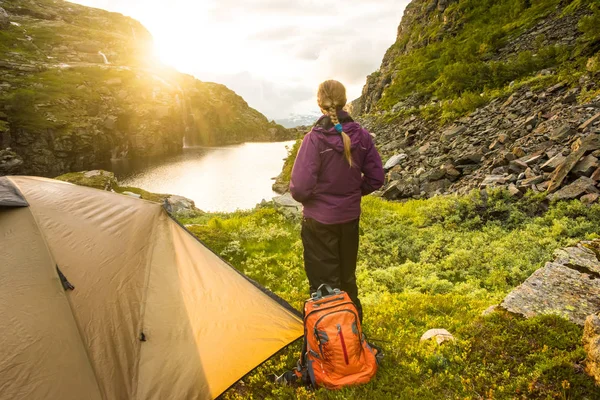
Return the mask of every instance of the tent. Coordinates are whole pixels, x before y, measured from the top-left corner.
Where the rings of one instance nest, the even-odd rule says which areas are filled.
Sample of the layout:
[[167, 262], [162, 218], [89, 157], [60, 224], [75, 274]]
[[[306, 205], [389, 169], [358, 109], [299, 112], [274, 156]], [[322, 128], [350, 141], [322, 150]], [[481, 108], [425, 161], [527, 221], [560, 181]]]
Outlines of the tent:
[[297, 311], [284, 301], [231, 267], [170, 217], [160, 204], [48, 179], [29, 177], [0, 177], [0, 381], [0, 400], [81, 399], [214, 399], [250, 371], [303, 334], [302, 321]]

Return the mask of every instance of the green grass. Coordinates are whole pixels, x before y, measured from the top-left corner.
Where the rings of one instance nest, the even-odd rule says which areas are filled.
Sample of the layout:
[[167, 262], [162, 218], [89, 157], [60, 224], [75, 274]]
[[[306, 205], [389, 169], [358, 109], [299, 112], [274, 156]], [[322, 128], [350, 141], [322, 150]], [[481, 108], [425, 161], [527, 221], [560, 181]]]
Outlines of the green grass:
[[[569, 3], [556, 0], [463, 0], [452, 4], [445, 10], [443, 19], [449, 21], [446, 27], [441, 19], [423, 19], [414, 23], [404, 35], [389, 51], [396, 55], [389, 72], [391, 83], [387, 86], [378, 104], [380, 110], [390, 112], [394, 105], [410, 96], [419, 96], [426, 99], [434, 96], [443, 102], [439, 105], [413, 110], [413, 113], [447, 122], [471, 112], [481, 105], [510, 91], [509, 85], [534, 79], [539, 71], [545, 68], [555, 68], [559, 76], [573, 83], [585, 72], [585, 64], [590, 55], [598, 51], [600, 16], [599, 7], [591, 0], [577, 0]], [[496, 59], [497, 51], [531, 27], [537, 22], [553, 13], [562, 6], [564, 12], [555, 14], [557, 18], [571, 14], [580, 8], [591, 8], [592, 14], [580, 20], [578, 27], [582, 35], [576, 45], [569, 47], [544, 44], [545, 38], [542, 34], [536, 39], [533, 50], [523, 50], [502, 59]], [[407, 52], [403, 51], [409, 42], [419, 44]], [[450, 26], [451, 32], [444, 32]]]
[[[599, 398], [600, 390], [578, 367], [585, 356], [581, 346], [582, 328], [556, 316], [542, 316], [527, 320], [501, 311], [483, 318], [480, 313], [491, 305], [499, 303], [506, 294], [551, 258], [554, 249], [600, 236], [600, 204], [588, 208], [577, 201], [548, 205], [542, 196], [527, 195], [522, 201], [512, 200], [504, 191], [495, 191], [482, 198], [478, 192], [463, 197], [451, 196], [393, 204], [370, 196], [364, 200], [361, 226], [361, 242], [357, 275], [365, 310], [365, 330], [370, 337], [384, 348], [387, 356], [375, 380], [364, 386], [334, 392], [278, 387], [269, 381], [270, 374], [292, 368], [299, 355], [299, 343], [282, 351], [225, 394], [224, 399], [348, 399], [437, 399], [442, 398], [547, 399], [552, 398], [567, 399]], [[191, 231], [247, 275], [269, 288], [299, 308], [309, 293], [302, 265], [302, 250], [298, 223], [286, 219], [274, 209], [268, 206], [251, 211], [209, 216], [185, 220]], [[446, 328], [458, 338], [455, 343], [441, 346], [419, 343], [420, 336], [430, 328]]]

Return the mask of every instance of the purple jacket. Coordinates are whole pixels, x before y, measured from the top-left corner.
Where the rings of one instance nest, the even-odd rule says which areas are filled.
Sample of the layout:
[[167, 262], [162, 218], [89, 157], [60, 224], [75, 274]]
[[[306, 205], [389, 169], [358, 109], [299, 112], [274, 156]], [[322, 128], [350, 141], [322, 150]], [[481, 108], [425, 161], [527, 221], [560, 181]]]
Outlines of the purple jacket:
[[380, 156], [375, 148], [371, 135], [344, 112], [339, 112], [339, 117], [344, 129], [351, 139], [353, 164], [351, 169], [345, 158], [342, 137], [336, 130], [328, 117], [322, 116], [317, 124], [304, 138], [300, 148], [292, 171], [290, 187], [291, 195], [304, 205], [304, 216], [325, 224], [338, 224], [348, 222], [359, 218], [361, 211], [360, 205], [362, 196], [369, 194], [381, 187], [384, 182], [384, 173]]

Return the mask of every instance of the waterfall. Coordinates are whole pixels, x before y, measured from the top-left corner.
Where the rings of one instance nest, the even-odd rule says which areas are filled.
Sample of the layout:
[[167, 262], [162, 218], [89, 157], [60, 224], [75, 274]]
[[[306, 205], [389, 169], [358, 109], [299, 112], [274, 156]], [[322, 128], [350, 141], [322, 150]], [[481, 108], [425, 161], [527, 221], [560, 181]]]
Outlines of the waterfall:
[[183, 147], [184, 149], [189, 147], [188, 143], [187, 142], [186, 136], [188, 135], [184, 134], [183, 139]]
[[110, 63], [107, 58], [106, 56], [103, 52], [99, 51], [98, 54], [103, 57], [104, 63], [105, 64], [110, 64]]

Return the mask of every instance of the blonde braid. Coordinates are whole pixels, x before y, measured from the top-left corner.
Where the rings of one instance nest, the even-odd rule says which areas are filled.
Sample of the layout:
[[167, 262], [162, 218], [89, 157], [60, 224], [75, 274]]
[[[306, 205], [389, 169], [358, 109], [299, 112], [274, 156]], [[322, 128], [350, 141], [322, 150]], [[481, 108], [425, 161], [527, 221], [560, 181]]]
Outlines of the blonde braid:
[[[328, 115], [334, 125], [338, 125], [340, 123], [337, 115], [337, 111], [343, 109], [347, 102], [346, 90], [343, 84], [334, 80], [327, 80], [320, 84], [317, 94], [317, 102], [323, 113]], [[340, 134], [342, 138], [344, 147], [344, 155], [351, 168], [353, 164], [351, 150], [351, 138], [342, 130]]]
[[[353, 164], [351, 150], [351, 139], [343, 130], [340, 134], [342, 138], [344, 147], [344, 155], [351, 168]], [[340, 123], [337, 114], [337, 110], [335, 104], [328, 109], [326, 111], [332, 122], [334, 126]]]

